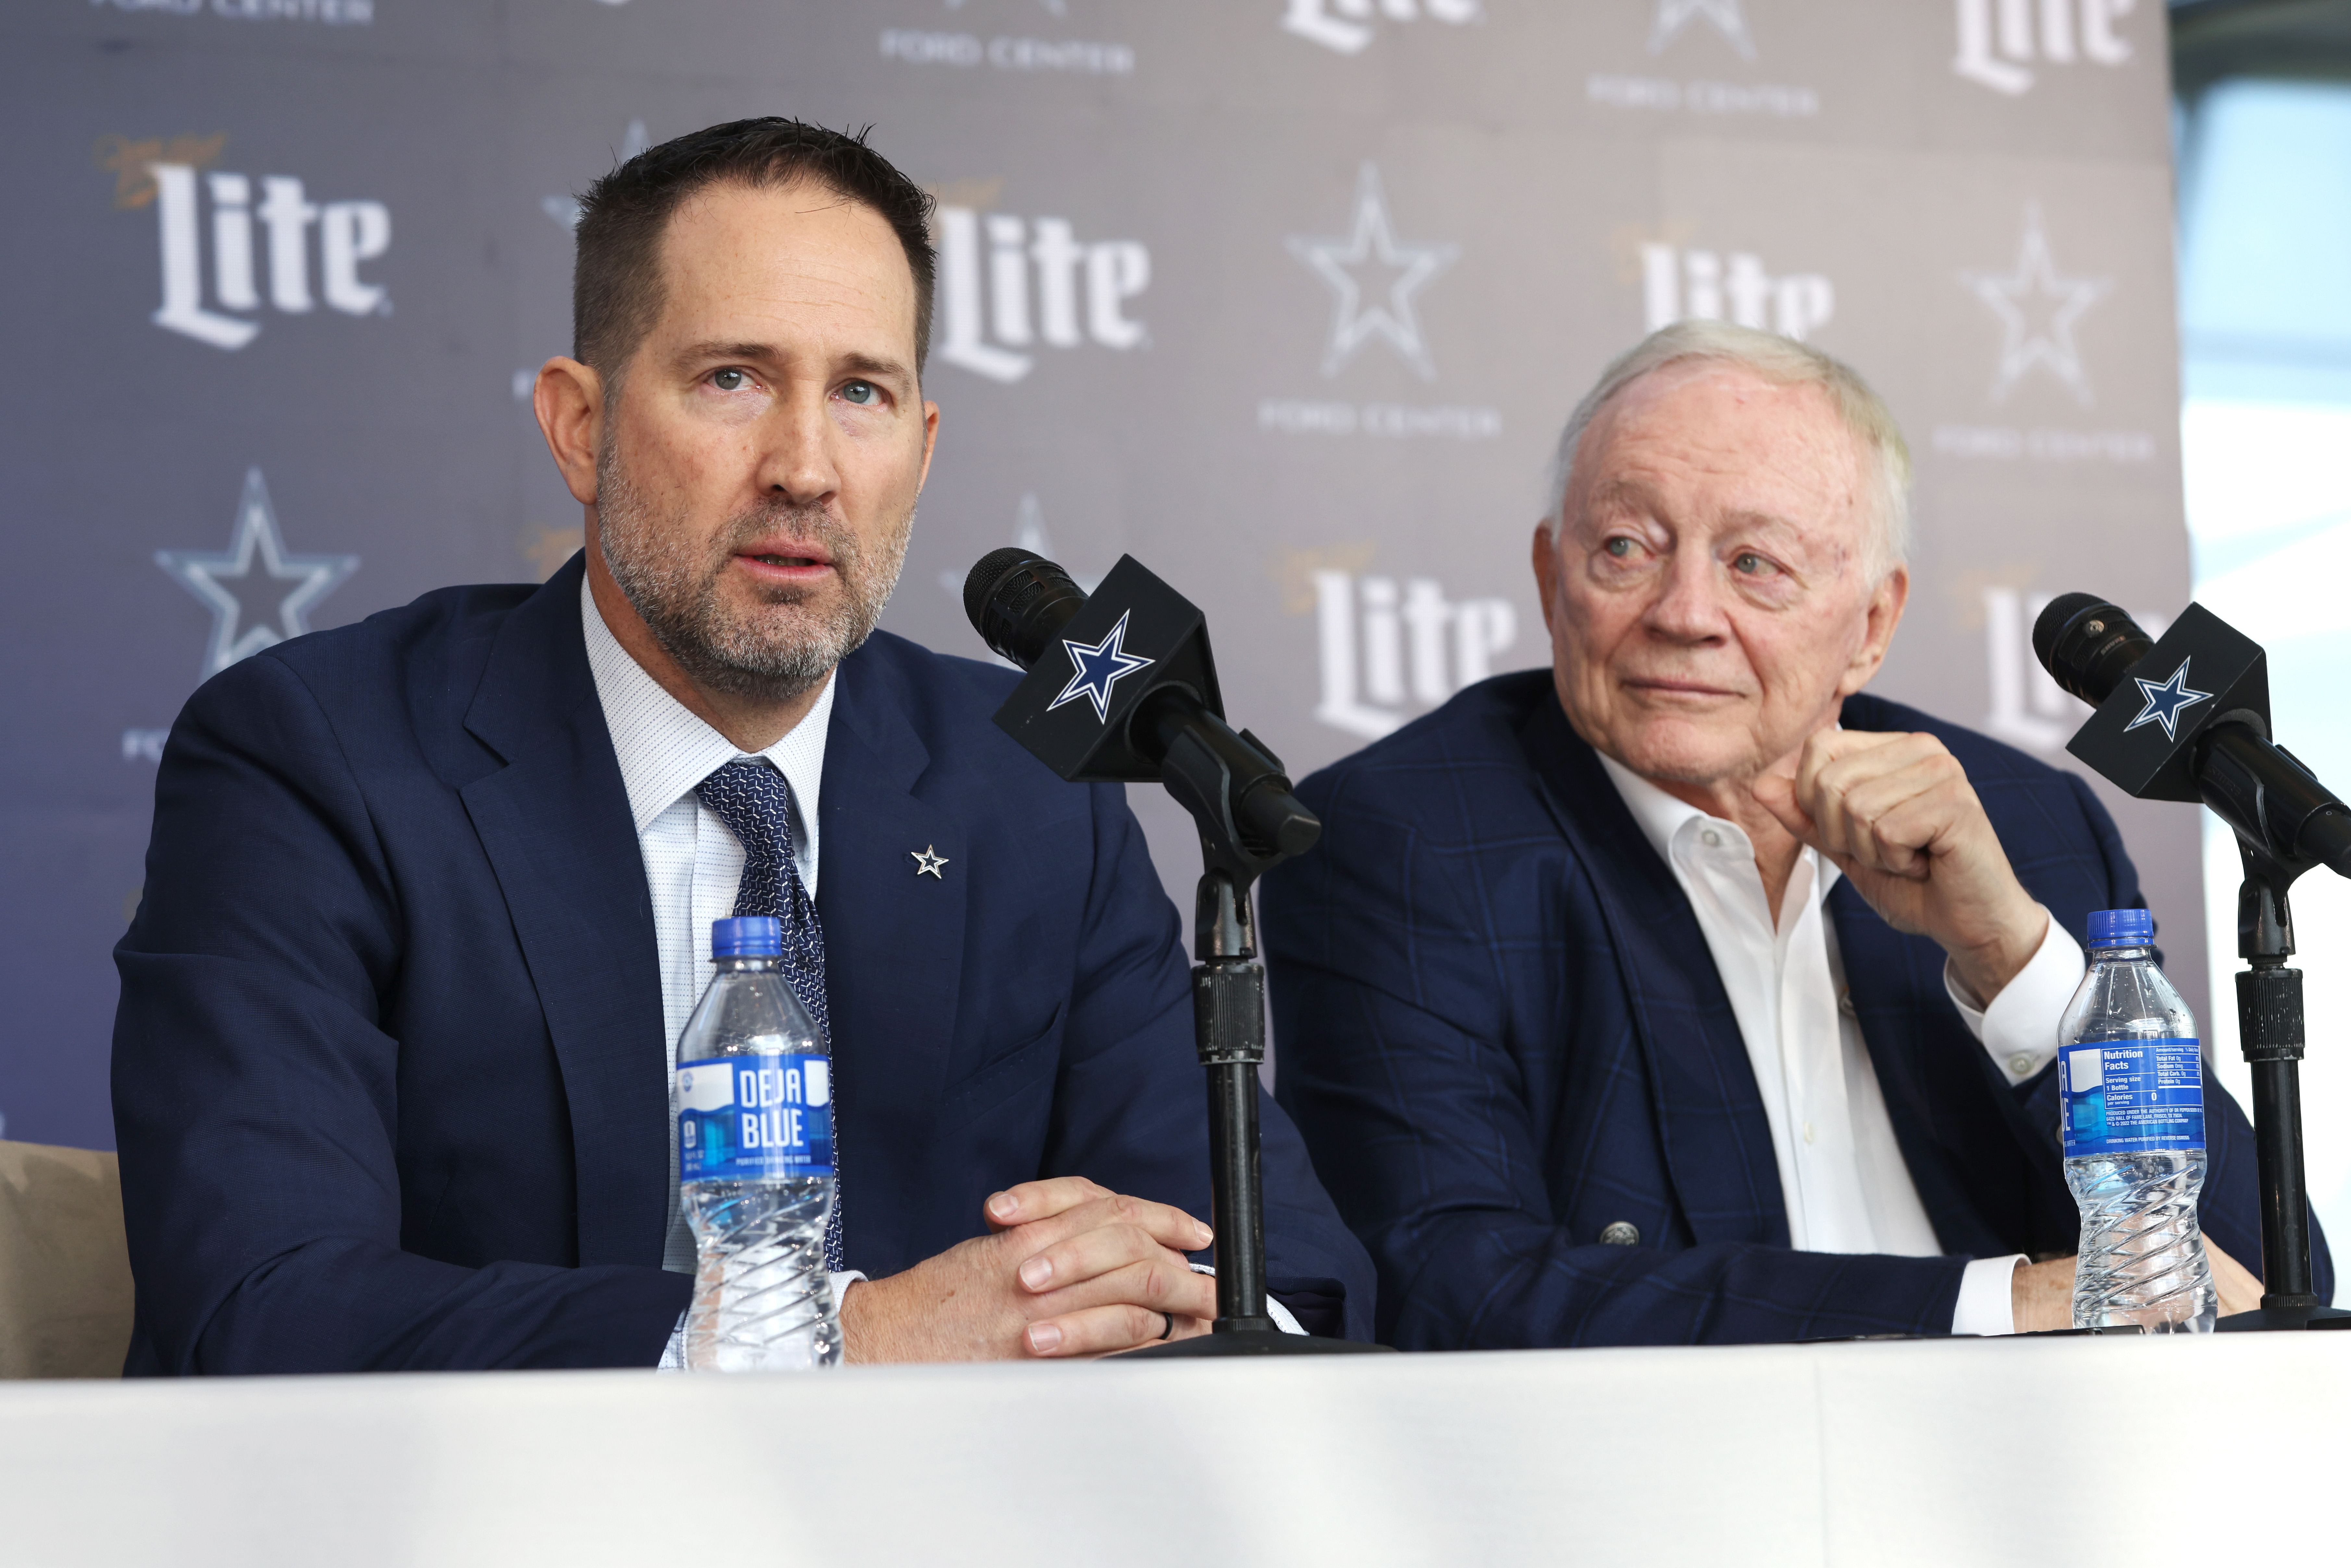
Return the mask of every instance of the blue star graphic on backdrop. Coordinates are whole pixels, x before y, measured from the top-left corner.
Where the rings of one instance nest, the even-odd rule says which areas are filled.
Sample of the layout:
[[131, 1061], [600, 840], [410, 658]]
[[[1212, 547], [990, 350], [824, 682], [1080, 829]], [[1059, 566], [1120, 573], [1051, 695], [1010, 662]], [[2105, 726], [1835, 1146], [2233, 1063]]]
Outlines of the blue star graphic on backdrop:
[[1376, 167], [1367, 162], [1360, 170], [1352, 231], [1346, 239], [1290, 237], [1287, 248], [1329, 283], [1336, 297], [1336, 310], [1322, 371], [1334, 376], [1362, 345], [1375, 336], [1384, 340], [1426, 381], [1436, 374], [1413, 305], [1413, 296], [1458, 257], [1458, 246], [1448, 244], [1405, 245], [1395, 239]]
[[2000, 319], [2004, 333], [1998, 372], [1990, 394], [1994, 402], [2004, 401], [2021, 380], [2037, 366], [2049, 371], [2085, 407], [2094, 402], [2089, 379], [2073, 332], [2078, 318], [2107, 295], [2113, 286], [2111, 278], [2059, 275], [2037, 205], [2028, 206], [2026, 227], [2013, 275], [1962, 273], [1960, 278]]
[[2147, 703], [2141, 713], [2126, 726], [2125, 734], [2151, 723], [2160, 723], [2168, 740], [2176, 740], [2177, 717], [2185, 707], [2211, 697], [2213, 694], [2187, 687], [2185, 684], [2190, 661], [2186, 658], [2167, 681], [2159, 683], [2138, 677], [2134, 678]]
[[158, 550], [153, 557], [158, 565], [213, 610], [214, 619], [203, 671], [209, 677], [257, 651], [310, 631], [307, 616], [313, 606], [354, 572], [361, 562], [357, 555], [295, 555], [287, 553], [260, 469], [249, 468], [227, 548], [225, 551]]
[[1048, 707], [1049, 712], [1082, 696], [1091, 701], [1100, 720], [1105, 722], [1113, 685], [1120, 678], [1155, 663], [1153, 659], [1127, 653], [1122, 649], [1130, 614], [1124, 612], [1102, 642], [1092, 646], [1070, 639], [1063, 642], [1074, 666], [1071, 679]]
[[1659, 55], [1691, 21], [1701, 18], [1712, 23], [1743, 58], [1753, 59], [1756, 50], [1740, 10], [1740, 0], [1659, 0], [1648, 45], [1649, 53]]

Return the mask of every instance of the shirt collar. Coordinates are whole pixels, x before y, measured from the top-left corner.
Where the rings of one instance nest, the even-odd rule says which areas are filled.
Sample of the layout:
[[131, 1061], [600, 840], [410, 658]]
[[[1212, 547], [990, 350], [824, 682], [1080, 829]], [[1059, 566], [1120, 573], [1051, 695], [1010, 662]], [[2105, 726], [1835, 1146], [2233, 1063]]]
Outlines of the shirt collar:
[[1595, 754], [1643, 834], [1660, 858], [1672, 864], [1672, 842], [1684, 823], [1708, 815], [1698, 808], [1675, 797], [1604, 753]]
[[[1752, 843], [1738, 824], [1716, 817], [1674, 796], [1612, 758], [1595, 749], [1595, 754], [1644, 836], [1668, 867], [1677, 864], [1674, 847], [1677, 839], [1684, 840], [1708, 828], [1734, 837], [1734, 841], [1752, 858]], [[1833, 861], [1808, 847], [1803, 852], [1814, 862], [1816, 894], [1824, 898], [1842, 873]]]
[[638, 834], [725, 763], [755, 755], [775, 765], [790, 785], [803, 824], [814, 823], [836, 683], [829, 673], [814, 705], [792, 730], [759, 754], [745, 754], [661, 686], [620, 643], [595, 606], [584, 576], [580, 591], [583, 632], [597, 694], [607, 722]]

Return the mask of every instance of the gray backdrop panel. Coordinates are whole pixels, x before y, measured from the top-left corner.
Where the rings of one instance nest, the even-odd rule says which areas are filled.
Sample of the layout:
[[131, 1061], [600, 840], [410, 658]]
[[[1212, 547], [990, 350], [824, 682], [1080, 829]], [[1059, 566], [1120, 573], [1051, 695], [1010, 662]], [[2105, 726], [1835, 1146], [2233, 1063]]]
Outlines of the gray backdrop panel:
[[[543, 577], [578, 543], [579, 524], [517, 391], [568, 340], [569, 196], [625, 152], [718, 120], [769, 111], [875, 127], [875, 144], [939, 193], [950, 260], [928, 390], [945, 408], [940, 451], [890, 629], [974, 653], [954, 591], [972, 559], [1008, 540], [1044, 546], [1087, 579], [1132, 550], [1210, 612], [1231, 708], [1304, 773], [1435, 706], [1468, 679], [1546, 658], [1526, 555], [1556, 426], [1605, 359], [1675, 315], [1720, 313], [1792, 328], [1860, 367], [1893, 401], [1918, 458], [1913, 605], [1878, 688], [2055, 759], [2078, 711], [2032, 667], [2024, 629], [2047, 594], [2089, 586], [2159, 616], [2184, 600], [2163, 15], [2153, 0], [2039, 0], [2019, 32], [1997, 0], [1888, 6], [1859, 0], [1270, 0], [1198, 7], [1123, 0], [26, 0], [0, 18], [0, 95], [14, 220], [0, 235], [11, 375], [0, 394], [11, 556], [0, 605], [12, 678], [0, 698], [0, 863], [15, 894], [0, 921], [0, 1112], [7, 1136], [105, 1146], [112, 943], [137, 897], [159, 738], [219, 647], [342, 623], [447, 582]], [[2199, 852], [2190, 812], [2118, 803], [2181, 986], [2204, 1005]], [[1195, 868], [1186, 826], [1154, 791], [1135, 796], [1180, 906]], [[165, 570], [157, 551], [229, 553], [219, 571]], [[299, 181], [304, 212], [266, 218], [271, 179]]]

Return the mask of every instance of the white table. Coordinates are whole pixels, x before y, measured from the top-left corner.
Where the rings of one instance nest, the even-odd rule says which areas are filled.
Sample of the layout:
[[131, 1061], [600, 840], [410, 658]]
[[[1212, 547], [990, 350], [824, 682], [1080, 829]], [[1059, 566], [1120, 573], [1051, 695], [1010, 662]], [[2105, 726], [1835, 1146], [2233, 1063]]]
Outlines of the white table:
[[[720, 1378], [619, 1373], [432, 1375], [188, 1383], [0, 1385], [0, 1562], [17, 1568], [235, 1564], [2068, 1564], [2279, 1561], [2291, 1543], [2258, 1528], [2260, 1488], [2283, 1487], [2310, 1561], [2345, 1559], [2339, 1498], [2351, 1473], [2351, 1333], [2157, 1342], [2103, 1339], [1426, 1355], [1287, 1361], [844, 1370], [822, 1375]], [[2255, 1447], [2272, 1432], [2293, 1448], [2273, 1464]], [[763, 1541], [761, 1521], [792, 1520]]]

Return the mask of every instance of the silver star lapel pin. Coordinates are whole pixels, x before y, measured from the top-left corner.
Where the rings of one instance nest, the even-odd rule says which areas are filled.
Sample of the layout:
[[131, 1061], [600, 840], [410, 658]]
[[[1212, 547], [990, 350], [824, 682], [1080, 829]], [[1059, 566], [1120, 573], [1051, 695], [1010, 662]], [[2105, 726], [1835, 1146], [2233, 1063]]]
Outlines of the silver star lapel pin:
[[916, 862], [915, 870], [917, 875], [928, 875], [944, 882], [942, 868], [948, 863], [948, 858], [938, 854], [934, 844], [922, 851], [908, 852]]

